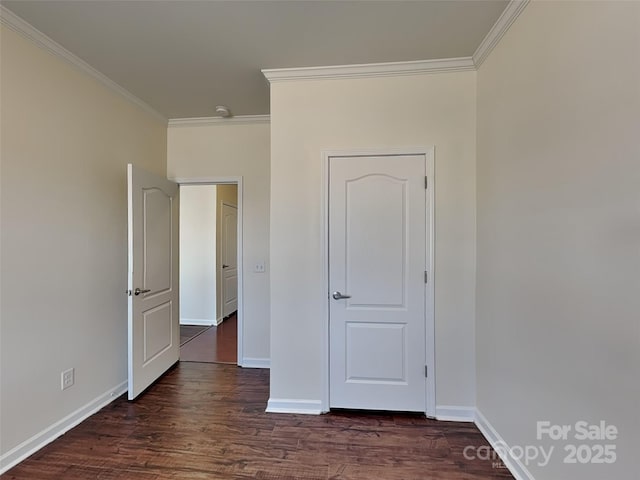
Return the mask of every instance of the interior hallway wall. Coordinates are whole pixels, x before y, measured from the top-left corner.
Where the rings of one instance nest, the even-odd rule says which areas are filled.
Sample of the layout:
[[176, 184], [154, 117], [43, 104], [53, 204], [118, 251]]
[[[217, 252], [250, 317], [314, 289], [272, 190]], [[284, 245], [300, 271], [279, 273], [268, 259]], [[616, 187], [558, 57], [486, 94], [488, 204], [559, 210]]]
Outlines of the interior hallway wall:
[[218, 190], [216, 185], [180, 186], [180, 324], [213, 325], [217, 322], [216, 308], [217, 298], [217, 260], [216, 256], [217, 246], [217, 198]]
[[[109, 399], [111, 392], [122, 389], [127, 375], [127, 162], [163, 176], [166, 172], [166, 122], [141, 109], [76, 68], [5, 26], [0, 27], [1, 230], [0, 375], [0, 451], [6, 463], [8, 452], [71, 415], [97, 399]], [[75, 367], [75, 385], [61, 392], [61, 371]]]
[[288, 81], [271, 84], [271, 293], [272, 345], [271, 400], [317, 402], [323, 398], [323, 373], [329, 366], [323, 364], [323, 314], [327, 300], [327, 285], [323, 285], [322, 206], [323, 150], [435, 146], [435, 243], [436, 403], [441, 406], [467, 407], [472, 412], [475, 400], [475, 164], [476, 72], [465, 72], [369, 78]]
[[[638, 367], [640, 363], [640, 141], [640, 2], [536, 2], [530, 3], [478, 71], [478, 215], [477, 336], [478, 408], [510, 445], [556, 448], [548, 467], [531, 462], [528, 467], [537, 480], [636, 479], [640, 431]], [[617, 461], [612, 464], [565, 464], [565, 445], [616, 445]], [[575, 422], [598, 424], [601, 420], [618, 428], [618, 438], [612, 441], [576, 441]], [[550, 441], [547, 435], [537, 439], [538, 420], [572, 427], [567, 441]]]

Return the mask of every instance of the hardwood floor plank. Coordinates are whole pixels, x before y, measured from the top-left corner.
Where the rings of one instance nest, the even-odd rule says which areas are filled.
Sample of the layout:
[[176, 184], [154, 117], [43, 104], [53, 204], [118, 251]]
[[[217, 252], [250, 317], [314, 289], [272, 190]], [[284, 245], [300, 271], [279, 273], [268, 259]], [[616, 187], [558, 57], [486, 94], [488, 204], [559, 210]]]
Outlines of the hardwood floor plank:
[[237, 364], [237, 314], [234, 313], [223, 321], [220, 325], [208, 328], [183, 345], [181, 343], [180, 354], [180, 361], [212, 363], [222, 363]]
[[275, 414], [265, 413], [269, 384], [269, 370], [245, 369], [230, 365], [199, 363], [180, 363], [135, 402], [129, 402], [122, 396], [93, 416], [3, 475], [1, 479], [32, 480], [118, 480], [285, 479], [308, 480], [417, 480], [434, 479], [468, 480], [513, 478], [506, 469], [495, 468], [491, 461], [467, 460], [463, 454], [464, 446], [487, 446], [486, 441], [473, 424], [429, 420], [420, 415], [377, 412], [338, 411], [318, 416]]

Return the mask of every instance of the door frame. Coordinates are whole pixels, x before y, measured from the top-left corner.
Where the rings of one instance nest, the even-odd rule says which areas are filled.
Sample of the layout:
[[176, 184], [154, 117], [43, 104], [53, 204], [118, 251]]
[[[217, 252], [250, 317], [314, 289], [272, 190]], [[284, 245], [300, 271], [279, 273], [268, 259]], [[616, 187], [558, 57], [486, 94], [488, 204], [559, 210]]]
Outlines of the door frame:
[[426, 403], [424, 411], [427, 417], [436, 418], [436, 374], [435, 351], [435, 271], [434, 267], [435, 255], [435, 169], [434, 160], [435, 146], [422, 147], [327, 150], [322, 151], [321, 174], [321, 244], [323, 264], [322, 270], [323, 274], [322, 284], [324, 289], [321, 293], [323, 314], [322, 359], [322, 397], [321, 410], [324, 414], [330, 410], [330, 351], [329, 282], [329, 198], [330, 185], [329, 166], [331, 157], [399, 156], [412, 155], [425, 155], [425, 169], [428, 179], [428, 186], [426, 190], [427, 214], [426, 225], [428, 230], [426, 250], [428, 282], [425, 286], [425, 337], [426, 353], [425, 363], [428, 367], [428, 376], [425, 383], [426, 393]]
[[177, 183], [181, 186], [208, 185], [214, 185], [237, 184], [237, 253], [238, 283], [238, 291], [237, 298], [238, 302], [237, 311], [237, 365], [244, 368], [245, 364], [243, 353], [244, 333], [244, 291], [243, 268], [243, 176], [226, 176], [214, 177], [208, 176], [206, 177], [169, 177], [170, 180]]

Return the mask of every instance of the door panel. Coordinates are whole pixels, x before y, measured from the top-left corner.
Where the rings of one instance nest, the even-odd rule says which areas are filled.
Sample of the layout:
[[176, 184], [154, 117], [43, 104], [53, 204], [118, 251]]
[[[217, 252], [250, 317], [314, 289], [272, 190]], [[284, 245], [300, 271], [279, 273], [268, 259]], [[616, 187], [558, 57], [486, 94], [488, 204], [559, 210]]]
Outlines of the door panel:
[[173, 342], [172, 321], [172, 302], [167, 302], [143, 313], [143, 332], [144, 338], [143, 343], [144, 349], [143, 362], [143, 366], [145, 366], [172, 346]]
[[143, 188], [143, 206], [142, 211], [144, 227], [142, 231], [143, 239], [143, 281], [144, 289], [150, 289], [153, 295], [170, 290], [172, 281], [171, 268], [171, 230], [172, 226], [171, 209], [172, 198], [160, 189], [156, 188]]
[[401, 156], [331, 157], [329, 168], [329, 279], [331, 292], [340, 292], [351, 297], [337, 300], [330, 298], [330, 407], [387, 410], [426, 411], [426, 386], [424, 372], [426, 353], [425, 322], [426, 218], [426, 197], [424, 183], [426, 168], [424, 155]]
[[[128, 398], [132, 401], [179, 359], [178, 267], [178, 214], [179, 210], [178, 185], [158, 176], [128, 165], [129, 242], [128, 301]], [[136, 289], [142, 290], [138, 295]]]
[[350, 383], [356, 382], [377, 383], [401, 383], [406, 384], [406, 325], [357, 322], [347, 322], [346, 343], [346, 381]]

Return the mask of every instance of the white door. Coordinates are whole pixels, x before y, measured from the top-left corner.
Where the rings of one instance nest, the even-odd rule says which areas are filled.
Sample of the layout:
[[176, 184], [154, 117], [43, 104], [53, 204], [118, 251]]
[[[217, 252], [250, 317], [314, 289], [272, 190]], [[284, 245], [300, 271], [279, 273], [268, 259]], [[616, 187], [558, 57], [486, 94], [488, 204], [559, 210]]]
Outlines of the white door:
[[133, 400], [158, 378], [179, 359], [179, 335], [178, 256], [179, 208], [178, 185], [158, 176], [139, 169], [129, 164], [128, 169], [128, 330], [128, 399]]
[[330, 407], [425, 412], [426, 400], [425, 362], [426, 356], [425, 308], [426, 294], [425, 284], [427, 227], [425, 178], [426, 164], [424, 155], [329, 157], [329, 223]]
[[223, 318], [229, 315], [237, 310], [238, 277], [237, 266], [237, 207], [223, 203], [222, 207], [221, 238], [222, 243], [221, 247], [222, 257], [222, 272]]

